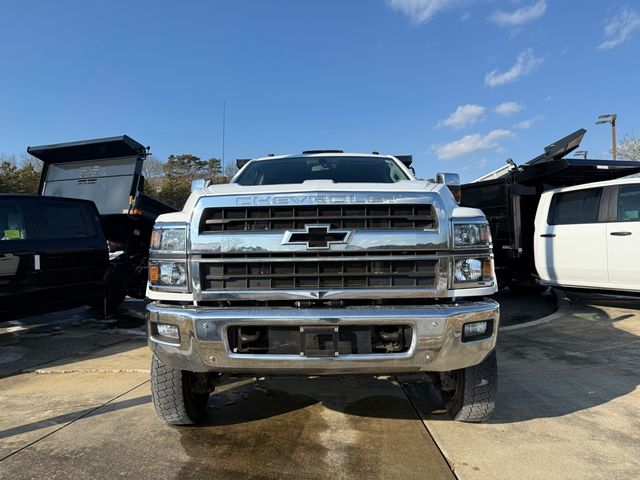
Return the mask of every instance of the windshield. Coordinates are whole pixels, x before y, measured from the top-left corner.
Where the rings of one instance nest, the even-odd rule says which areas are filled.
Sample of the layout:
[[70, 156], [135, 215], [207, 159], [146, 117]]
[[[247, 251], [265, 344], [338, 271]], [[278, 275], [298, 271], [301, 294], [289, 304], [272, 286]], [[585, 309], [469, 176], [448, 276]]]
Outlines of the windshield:
[[246, 186], [257, 185], [298, 184], [308, 180], [331, 180], [336, 183], [393, 183], [409, 179], [396, 162], [390, 158], [370, 157], [359, 157], [316, 156], [312, 157], [291, 157], [285, 158], [250, 162], [234, 182]]

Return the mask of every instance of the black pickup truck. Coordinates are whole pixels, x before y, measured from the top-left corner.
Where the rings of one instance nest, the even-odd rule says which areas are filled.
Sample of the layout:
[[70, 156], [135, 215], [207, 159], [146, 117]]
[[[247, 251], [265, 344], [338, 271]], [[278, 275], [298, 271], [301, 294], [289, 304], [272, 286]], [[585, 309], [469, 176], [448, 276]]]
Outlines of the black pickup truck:
[[98, 212], [92, 201], [40, 196], [12, 195], [0, 195], [0, 321], [24, 314], [47, 310], [54, 310], [86, 304], [102, 302], [109, 265], [109, 257], [106, 240], [101, 226]]
[[151, 234], [156, 216], [176, 210], [144, 193], [143, 163], [148, 154], [148, 149], [128, 136], [121, 136], [58, 144], [29, 147], [26, 152], [44, 162], [39, 190], [40, 195], [91, 200], [95, 205], [99, 213], [100, 222], [109, 248], [110, 266], [107, 278], [106, 305], [109, 310], [122, 303], [126, 295], [136, 298], [145, 298], [148, 260]]

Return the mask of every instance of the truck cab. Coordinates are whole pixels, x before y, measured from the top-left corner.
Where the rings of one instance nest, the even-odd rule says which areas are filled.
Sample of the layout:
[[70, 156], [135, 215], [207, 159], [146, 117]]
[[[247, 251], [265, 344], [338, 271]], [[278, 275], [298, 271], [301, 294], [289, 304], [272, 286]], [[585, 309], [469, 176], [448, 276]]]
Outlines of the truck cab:
[[198, 185], [180, 212], [159, 216], [152, 236], [148, 291], [148, 336], [153, 355], [151, 374], [153, 400], [158, 415], [169, 424], [192, 424], [202, 418], [207, 398], [221, 375], [327, 375], [356, 374], [377, 375], [410, 372], [431, 378], [442, 392], [453, 419], [482, 422], [493, 410], [497, 381], [495, 348], [499, 319], [498, 304], [485, 297], [497, 291], [488, 223], [481, 210], [459, 207], [453, 193], [460, 194], [456, 176], [441, 174], [442, 183], [417, 180], [411, 170], [409, 156], [344, 153], [340, 151], [308, 151], [301, 154], [270, 156], [242, 162], [240, 172], [226, 185]]
[[0, 321], [27, 314], [78, 306], [101, 300], [105, 287], [105, 279], [109, 267], [108, 250], [95, 205], [91, 201], [41, 196], [17, 195], [0, 195]]
[[640, 293], [640, 257], [637, 250], [640, 245], [640, 178], [635, 177], [549, 190], [542, 195], [535, 218], [534, 246], [536, 267], [542, 284], [567, 288], [590, 289], [609, 291]]

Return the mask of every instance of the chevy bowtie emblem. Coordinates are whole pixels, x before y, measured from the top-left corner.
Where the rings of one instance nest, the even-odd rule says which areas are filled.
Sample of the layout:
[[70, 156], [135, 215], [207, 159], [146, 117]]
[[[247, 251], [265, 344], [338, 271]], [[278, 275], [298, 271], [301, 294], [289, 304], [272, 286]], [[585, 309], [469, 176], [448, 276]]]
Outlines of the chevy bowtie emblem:
[[305, 225], [305, 229], [301, 231], [287, 231], [284, 236], [282, 243], [290, 245], [295, 244], [305, 244], [307, 249], [328, 249], [331, 244], [347, 243], [350, 237], [352, 232], [347, 230], [332, 230], [330, 225]]

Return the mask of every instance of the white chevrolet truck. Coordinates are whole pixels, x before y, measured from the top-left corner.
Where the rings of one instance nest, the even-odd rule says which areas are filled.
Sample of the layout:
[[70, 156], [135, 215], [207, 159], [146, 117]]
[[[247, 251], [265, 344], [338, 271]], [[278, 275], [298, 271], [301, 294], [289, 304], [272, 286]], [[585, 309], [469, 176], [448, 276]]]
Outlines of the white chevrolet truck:
[[209, 396], [223, 375], [383, 375], [412, 372], [434, 381], [452, 418], [463, 421], [484, 421], [493, 412], [497, 387], [496, 341], [499, 319], [499, 305], [487, 297], [496, 291], [490, 231], [481, 210], [459, 207], [454, 195], [459, 195], [459, 180], [452, 174], [438, 174], [438, 182], [417, 180], [410, 167], [412, 157], [371, 154], [350, 154], [335, 150], [259, 158], [246, 162], [229, 184], [209, 185], [203, 181], [193, 192], [181, 212], [158, 216], [152, 238], [147, 309], [149, 344], [153, 352], [151, 371], [152, 396], [156, 412], [165, 423], [182, 426], [202, 420]]

